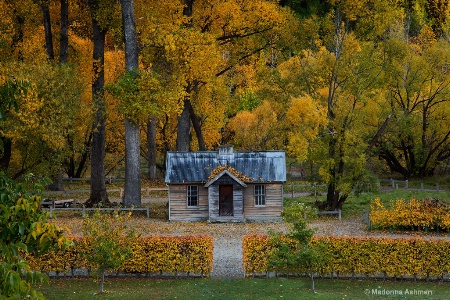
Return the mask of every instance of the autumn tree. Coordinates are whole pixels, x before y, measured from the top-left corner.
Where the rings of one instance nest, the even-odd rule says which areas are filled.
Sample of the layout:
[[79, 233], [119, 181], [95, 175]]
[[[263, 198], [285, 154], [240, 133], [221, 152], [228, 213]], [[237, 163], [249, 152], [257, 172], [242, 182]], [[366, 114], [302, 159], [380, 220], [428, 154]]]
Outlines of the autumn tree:
[[[220, 129], [224, 127], [225, 121], [226, 102], [231, 98], [238, 84], [238, 76], [233, 75], [238, 66], [247, 64], [276, 41], [281, 27], [288, 13], [270, 1], [256, 2], [240, 2], [236, 1], [226, 2], [196, 1], [172, 2], [156, 3], [151, 9], [147, 4], [145, 17], [137, 24], [140, 26], [149, 25], [145, 28], [156, 28], [142, 36], [144, 56], [149, 58], [161, 78], [173, 77], [178, 86], [182, 88], [182, 92], [176, 89], [179, 104], [177, 126], [177, 149], [181, 151], [211, 148], [220, 142]], [[153, 58], [147, 56], [146, 52], [154, 54]], [[160, 69], [160, 64], [166, 67]], [[155, 23], [161, 25], [155, 27]], [[157, 13], [162, 11], [167, 13]]]
[[104, 72], [105, 67], [104, 62], [105, 42], [107, 31], [112, 27], [117, 20], [117, 4], [115, 1], [103, 0], [90, 0], [88, 3], [90, 10], [92, 20], [93, 44], [93, 70], [92, 95], [94, 110], [94, 116], [91, 155], [91, 191], [87, 206], [94, 206], [100, 203], [108, 203], [109, 201], [106, 190], [105, 181], [105, 168], [104, 164], [105, 154], [105, 137], [107, 112], [104, 91]]
[[7, 171], [13, 179], [31, 171], [44, 175], [50, 176], [56, 174], [60, 168], [60, 164], [66, 154], [66, 135], [79, 102], [79, 88], [75, 73], [69, 66], [63, 67], [52, 65], [46, 63], [34, 65], [30, 63], [17, 63], [3, 66], [3, 70], [14, 75], [14, 81], [26, 83], [26, 92], [21, 92], [15, 99], [15, 109], [9, 109], [5, 119], [0, 123], [1, 134], [11, 141], [11, 157]]
[[406, 39], [402, 30], [383, 44], [384, 54], [388, 59], [385, 65], [384, 78], [387, 87], [386, 96], [389, 109], [384, 114], [392, 116], [386, 126], [386, 133], [377, 141], [375, 153], [386, 162], [392, 172], [401, 174], [405, 178], [433, 176], [435, 168], [449, 159], [450, 134], [448, 121], [445, 116], [449, 114], [449, 106], [447, 97], [450, 86], [450, 79], [448, 67], [450, 45], [446, 40], [434, 38], [434, 33], [425, 26], [418, 37], [411, 42]]

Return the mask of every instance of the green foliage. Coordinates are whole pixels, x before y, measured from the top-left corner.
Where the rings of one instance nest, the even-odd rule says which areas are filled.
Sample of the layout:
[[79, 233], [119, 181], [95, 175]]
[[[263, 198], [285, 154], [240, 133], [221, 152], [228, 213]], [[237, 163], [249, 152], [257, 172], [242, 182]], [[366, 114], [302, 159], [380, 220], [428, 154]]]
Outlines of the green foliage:
[[18, 80], [14, 79], [7, 79], [4, 83], [0, 83], [0, 121], [2, 121], [6, 118], [6, 114], [11, 110], [18, 110], [18, 99], [22, 93], [26, 93], [27, 89], [30, 85], [27, 81]]
[[38, 178], [34, 175], [30, 173], [24, 176], [24, 181], [20, 183], [13, 180], [8, 177], [2, 173], [0, 173], [0, 205], [4, 205], [7, 207], [14, 205], [17, 199], [21, 197], [29, 199], [34, 195], [40, 195], [44, 190], [46, 186], [50, 181], [46, 178]]
[[64, 236], [61, 231], [57, 226], [47, 223], [48, 213], [38, 209], [42, 199], [38, 196], [31, 196], [27, 193], [22, 193], [23, 186], [17, 185], [12, 181], [4, 177], [0, 181], [1, 185], [0, 192], [0, 199], [2, 199], [2, 203], [0, 203], [0, 242], [1, 246], [0, 251], [0, 299], [6, 299], [13, 298], [20, 299], [24, 298], [39, 299], [43, 299], [42, 294], [34, 289], [33, 284], [47, 282], [48, 280], [47, 276], [37, 271], [32, 271], [28, 263], [23, 257], [22, 253], [32, 253], [37, 256], [41, 255], [51, 249], [68, 247], [71, 243]]
[[91, 250], [82, 253], [95, 269], [99, 271], [101, 276], [100, 285], [100, 293], [103, 293], [104, 274], [106, 270], [113, 269], [117, 269], [121, 264], [132, 256], [132, 246], [136, 236], [133, 228], [128, 229], [126, 222], [131, 216], [131, 212], [122, 215], [119, 211], [115, 211], [111, 214], [107, 213], [102, 213], [97, 209], [92, 216], [86, 215], [83, 224], [83, 233], [86, 239], [87, 243], [91, 246]]
[[282, 214], [283, 218], [288, 222], [292, 224], [291, 232], [284, 236], [280, 234], [273, 234], [271, 242], [274, 247], [270, 254], [269, 268], [274, 270], [288, 273], [303, 267], [306, 266], [309, 270], [313, 293], [315, 289], [314, 284], [313, 265], [318, 263], [323, 257], [318, 254], [324, 249], [312, 248], [310, 246], [314, 231], [307, 227], [307, 215], [313, 214], [314, 210], [306, 206], [302, 203], [298, 203], [290, 206], [285, 209]]
[[260, 101], [252, 90], [248, 90], [241, 94], [240, 97], [240, 106], [238, 110], [241, 111], [243, 110], [250, 111], [261, 105], [261, 101]]
[[106, 90], [116, 98], [120, 100], [120, 102], [118, 106], [119, 112], [129, 119], [136, 121], [140, 119], [145, 119], [151, 114], [155, 113], [156, 106], [153, 100], [156, 98], [161, 89], [157, 76], [143, 71], [138, 74], [134, 71], [129, 71], [127, 70], [119, 79], [116, 83], [111, 83], [106, 86]]

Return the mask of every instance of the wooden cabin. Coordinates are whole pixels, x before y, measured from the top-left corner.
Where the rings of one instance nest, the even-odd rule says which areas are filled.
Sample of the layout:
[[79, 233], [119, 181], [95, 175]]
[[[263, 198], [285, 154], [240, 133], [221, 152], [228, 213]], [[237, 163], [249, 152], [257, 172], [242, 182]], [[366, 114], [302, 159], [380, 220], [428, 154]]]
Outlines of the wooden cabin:
[[213, 222], [243, 222], [248, 220], [255, 221], [266, 221], [279, 220], [283, 205], [283, 185], [286, 180], [286, 164], [284, 151], [234, 152], [232, 146], [220, 146], [218, 151], [184, 152], [168, 152], [166, 162], [166, 175], [165, 180], [169, 190], [169, 221], [200, 221], [207, 220]]

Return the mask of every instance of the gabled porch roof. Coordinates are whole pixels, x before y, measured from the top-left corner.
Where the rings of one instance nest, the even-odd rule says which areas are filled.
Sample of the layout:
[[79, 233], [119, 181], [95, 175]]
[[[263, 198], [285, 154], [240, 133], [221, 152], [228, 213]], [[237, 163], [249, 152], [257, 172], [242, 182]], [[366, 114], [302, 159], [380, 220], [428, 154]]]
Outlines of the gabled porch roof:
[[223, 176], [226, 175], [227, 175], [240, 185], [243, 187], [247, 187], [247, 185], [231, 173], [227, 170], [224, 170], [206, 183], [206, 184], [203, 186], [207, 188]]

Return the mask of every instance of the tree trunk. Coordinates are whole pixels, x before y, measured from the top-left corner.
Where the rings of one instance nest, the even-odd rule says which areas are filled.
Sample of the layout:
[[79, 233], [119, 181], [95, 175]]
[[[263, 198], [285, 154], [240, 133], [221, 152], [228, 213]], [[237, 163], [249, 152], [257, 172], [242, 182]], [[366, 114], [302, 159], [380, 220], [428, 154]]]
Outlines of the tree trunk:
[[[125, 149], [126, 153], [125, 170], [125, 185], [124, 198], [123, 202], [126, 207], [134, 206], [139, 207], [141, 206], [141, 192], [140, 169], [140, 150], [139, 127], [137, 120], [125, 119]], [[139, 47], [138, 47], [134, 13], [134, 7], [133, 0], [121, 0], [122, 12], [122, 20], [124, 33], [126, 68], [128, 72], [137, 77], [138, 69], [138, 61]]]
[[43, 20], [45, 35], [45, 45], [47, 56], [47, 60], [49, 61], [53, 61], [54, 59], [54, 53], [52, 37], [51, 24], [50, 14], [48, 5], [41, 4], [41, 9], [43, 13]]
[[177, 130], [176, 150], [179, 151], [184, 152], [188, 152], [190, 147], [190, 129], [189, 100], [187, 96], [184, 101], [184, 107], [182, 112], [180, 116], [178, 117]]
[[200, 152], [201, 151], [206, 151], [206, 145], [204, 141], [204, 139], [201, 128], [201, 121], [199, 117], [195, 114], [194, 110], [190, 101], [188, 101], [189, 114], [197, 137]]
[[90, 197], [86, 204], [88, 207], [97, 205], [100, 203], [110, 203], [106, 191], [104, 166], [105, 148], [106, 126], [106, 105], [103, 88], [104, 86], [104, 48], [105, 44], [106, 30], [101, 28], [95, 19], [92, 19], [94, 47], [93, 60], [93, 75], [92, 94], [95, 113], [94, 120], [91, 159], [91, 186]]
[[[67, 175], [71, 178], [80, 178], [85, 170], [89, 157], [91, 146], [92, 139], [93, 135], [92, 130], [88, 134], [84, 141], [83, 148], [78, 150], [82, 153], [81, 154], [78, 162], [75, 161], [75, 154], [74, 156], [75, 151], [73, 143], [73, 137], [67, 137], [70, 152], [71, 152], [68, 163], [66, 163], [66, 171]], [[78, 163], [78, 166], [75, 164]]]
[[157, 177], [156, 168], [156, 157], [157, 153], [156, 146], [156, 120], [157, 122], [156, 116], [152, 116], [150, 121], [148, 119], [147, 126], [147, 145], [148, 153], [147, 151], [148, 173], [148, 178], [153, 181], [156, 181]]
[[128, 119], [125, 119], [125, 150], [126, 154], [125, 163], [125, 181], [124, 198], [123, 202], [125, 207], [141, 207], [141, 193], [140, 170], [140, 163], [139, 159], [140, 157], [139, 134], [139, 126], [135, 123]]
[[12, 150], [12, 142], [11, 138], [3, 137], [4, 136], [0, 137], [2, 143], [3, 149], [1, 149], [0, 154], [0, 170], [6, 172], [9, 166], [11, 160]]
[[[180, 116], [178, 117], [177, 130], [176, 151], [188, 152], [190, 149], [190, 115], [189, 110], [190, 102], [190, 96], [186, 96], [183, 101], [183, 110]], [[193, 4], [195, 0], [184, 0], [183, 16], [191, 17], [193, 12]], [[189, 95], [192, 89], [190, 82], [186, 88], [187, 95]], [[192, 27], [191, 23], [187, 23], [186, 27]]]
[[68, 15], [68, 0], [61, 0], [60, 3], [60, 14], [61, 18], [60, 31], [60, 57], [59, 59], [60, 63], [66, 63], [68, 60], [68, 22], [69, 24]]
[[25, 18], [24, 16], [20, 15], [20, 13], [14, 8], [13, 12], [14, 16], [14, 32], [11, 45], [11, 51], [14, 56], [15, 52], [17, 48], [17, 57], [18, 61], [23, 61], [24, 57], [23, 58], [23, 53], [21, 49], [21, 44], [22, 46], [24, 36]]

